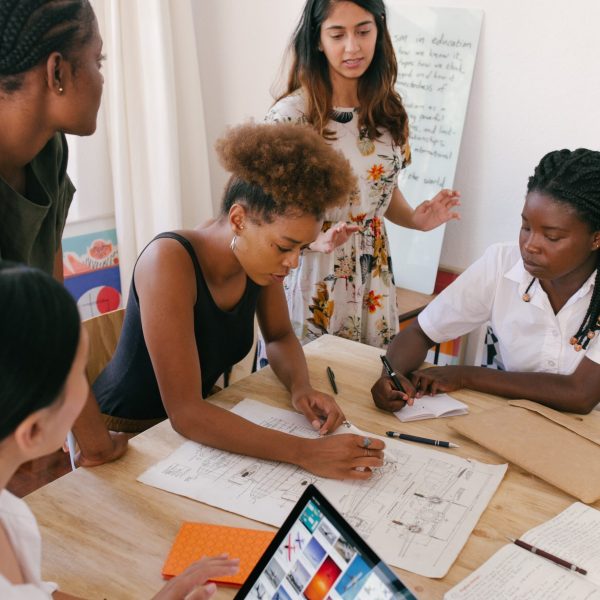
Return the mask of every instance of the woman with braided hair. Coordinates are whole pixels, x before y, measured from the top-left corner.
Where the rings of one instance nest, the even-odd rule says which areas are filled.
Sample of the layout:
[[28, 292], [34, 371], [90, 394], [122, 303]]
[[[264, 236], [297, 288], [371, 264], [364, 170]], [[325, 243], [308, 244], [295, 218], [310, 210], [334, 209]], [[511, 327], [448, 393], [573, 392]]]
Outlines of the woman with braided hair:
[[[112, 429], [137, 432], [168, 417], [174, 429], [189, 439], [231, 452], [298, 465], [316, 474], [339, 479], [365, 479], [371, 476], [370, 468], [383, 465], [383, 442], [351, 434], [328, 436], [344, 422], [344, 415], [332, 397], [311, 387], [303, 351], [291, 327], [283, 287], [284, 278], [298, 265], [300, 254], [319, 235], [325, 210], [346, 202], [354, 184], [350, 163], [311, 128], [287, 124], [246, 124], [233, 129], [216, 145], [222, 164], [232, 175], [225, 191], [220, 216], [191, 230], [164, 233], [156, 237], [142, 252], [135, 267], [123, 329], [115, 355], [93, 386], [103, 414], [109, 415]], [[255, 314], [262, 333], [271, 367], [290, 395], [290, 402], [322, 436], [310, 440], [262, 427], [205, 400], [220, 374], [247, 355], [252, 345]]]
[[[495, 244], [425, 309], [414, 323], [395, 338], [388, 351], [388, 357], [405, 391], [395, 391], [388, 377], [382, 375], [372, 388], [373, 401], [381, 408], [394, 411], [426, 393], [449, 392], [463, 387], [511, 398], [527, 398], [555, 409], [584, 414], [600, 406], [600, 274], [600, 152], [586, 149], [553, 151], [545, 155], [529, 179], [518, 244]], [[465, 366], [450, 366], [419, 370], [429, 348], [434, 344], [466, 334], [489, 320], [496, 335], [504, 370]]]
[[69, 207], [75, 190], [66, 172], [68, 153], [64, 134], [89, 135], [95, 131], [103, 84], [101, 71], [102, 43], [93, 11], [88, 0], [0, 0], [0, 257], [40, 268], [62, 280], [61, 238]]
[[[86, 136], [94, 132], [103, 88], [102, 63], [102, 42], [93, 10], [88, 0], [0, 0], [0, 259], [7, 259], [39, 268], [62, 282], [62, 256], [61, 239], [71, 201], [75, 190], [66, 172], [68, 155], [65, 133]], [[118, 458], [126, 449], [126, 437], [108, 433], [93, 402], [89, 402], [74, 430], [82, 451], [79, 464], [90, 466]]]

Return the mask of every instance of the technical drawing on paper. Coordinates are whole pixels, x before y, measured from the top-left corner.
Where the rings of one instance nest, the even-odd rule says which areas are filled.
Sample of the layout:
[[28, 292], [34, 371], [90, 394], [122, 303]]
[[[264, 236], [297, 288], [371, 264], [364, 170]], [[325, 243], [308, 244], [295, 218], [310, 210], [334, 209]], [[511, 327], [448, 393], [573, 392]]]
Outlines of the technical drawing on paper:
[[[386, 440], [386, 464], [368, 481], [336, 481], [315, 476], [296, 466], [237, 455], [188, 441], [166, 458], [149, 469], [137, 479], [143, 483], [185, 496], [276, 526], [281, 524], [308, 484], [314, 483], [382, 557], [389, 564], [431, 577], [443, 577], [458, 554], [498, 486], [506, 470], [506, 465], [489, 465], [393, 440]], [[269, 406], [253, 400], [243, 400], [232, 411], [260, 425], [304, 437], [318, 437], [302, 415]]]

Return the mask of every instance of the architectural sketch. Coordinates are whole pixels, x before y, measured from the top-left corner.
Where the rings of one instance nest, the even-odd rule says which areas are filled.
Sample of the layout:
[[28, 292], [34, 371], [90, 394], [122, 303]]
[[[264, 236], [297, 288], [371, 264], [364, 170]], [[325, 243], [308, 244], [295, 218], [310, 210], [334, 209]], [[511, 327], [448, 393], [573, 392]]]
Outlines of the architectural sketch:
[[[498, 486], [506, 470], [506, 465], [489, 465], [386, 438], [386, 464], [368, 481], [335, 481], [315, 476], [293, 465], [241, 456], [188, 441], [169, 456], [146, 471], [137, 479], [143, 483], [185, 496], [276, 526], [281, 524], [308, 484], [314, 483], [383, 558], [389, 564], [431, 577], [443, 577], [458, 554]], [[269, 406], [253, 400], [243, 400], [232, 411], [258, 424], [305, 437], [317, 437], [302, 415]]]

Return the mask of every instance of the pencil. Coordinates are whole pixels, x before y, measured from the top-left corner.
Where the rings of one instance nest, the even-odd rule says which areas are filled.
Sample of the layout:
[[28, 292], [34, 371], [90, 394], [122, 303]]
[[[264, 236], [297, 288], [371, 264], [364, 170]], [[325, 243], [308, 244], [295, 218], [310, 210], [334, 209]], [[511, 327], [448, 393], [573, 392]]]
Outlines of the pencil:
[[507, 538], [516, 545], [528, 551], [538, 555], [546, 559], [570, 570], [579, 573], [586, 576], [588, 571], [572, 563], [538, 548], [519, 539]]

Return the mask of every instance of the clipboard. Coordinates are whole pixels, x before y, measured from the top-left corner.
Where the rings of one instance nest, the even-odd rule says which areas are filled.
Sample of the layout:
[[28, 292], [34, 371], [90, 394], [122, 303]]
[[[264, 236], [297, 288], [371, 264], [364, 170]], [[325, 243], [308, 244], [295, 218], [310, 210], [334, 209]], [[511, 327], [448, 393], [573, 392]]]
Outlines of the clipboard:
[[513, 400], [504, 407], [467, 416], [447, 424], [454, 430], [533, 474], [586, 503], [593, 503], [600, 498], [600, 414], [591, 413], [585, 416], [562, 413], [533, 402], [524, 400]]

